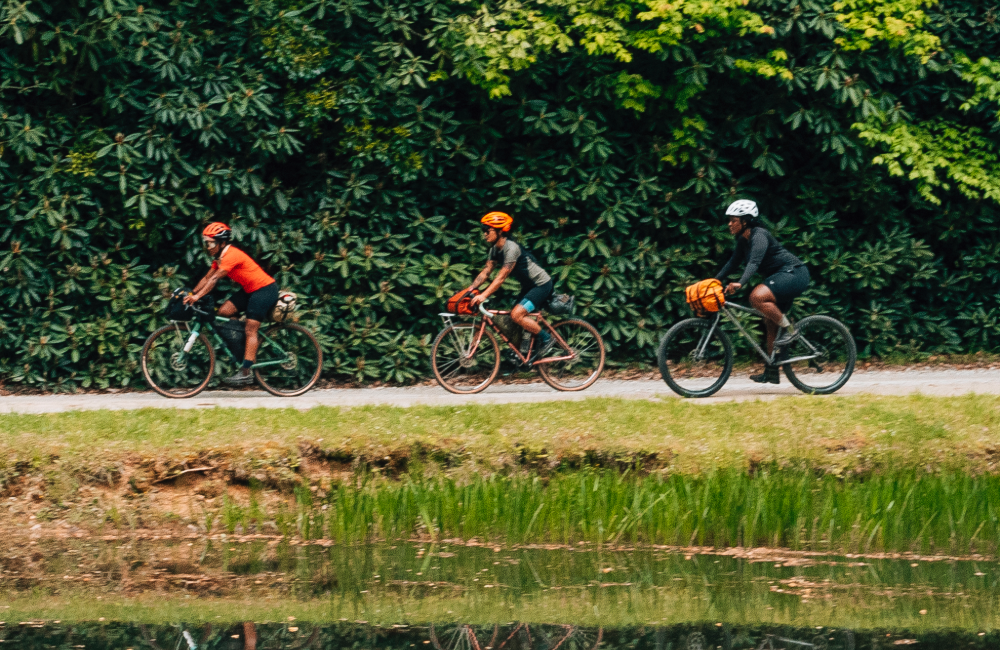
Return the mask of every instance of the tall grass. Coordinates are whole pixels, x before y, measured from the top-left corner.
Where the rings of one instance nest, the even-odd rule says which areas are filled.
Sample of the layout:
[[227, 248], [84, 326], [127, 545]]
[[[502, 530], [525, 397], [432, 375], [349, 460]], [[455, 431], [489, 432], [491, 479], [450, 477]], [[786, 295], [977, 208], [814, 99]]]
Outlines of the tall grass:
[[[934, 475], [912, 472], [850, 480], [786, 471], [753, 475], [728, 469], [700, 477], [679, 475], [638, 477], [611, 472], [575, 472], [544, 479], [537, 477], [493, 477], [461, 482], [444, 478], [396, 482], [374, 481], [338, 486], [320, 499], [303, 489], [296, 493], [295, 512], [278, 512], [273, 516], [280, 531], [310, 539], [327, 538], [342, 543], [409, 538], [417, 534], [432, 539], [456, 538], [513, 543], [542, 543], [657, 544], [713, 546], [765, 546], [840, 552], [913, 551], [922, 552], [995, 553], [1000, 535], [1000, 476]], [[258, 503], [246, 508], [227, 500], [223, 522], [232, 531], [238, 524], [250, 529], [265, 517]]]

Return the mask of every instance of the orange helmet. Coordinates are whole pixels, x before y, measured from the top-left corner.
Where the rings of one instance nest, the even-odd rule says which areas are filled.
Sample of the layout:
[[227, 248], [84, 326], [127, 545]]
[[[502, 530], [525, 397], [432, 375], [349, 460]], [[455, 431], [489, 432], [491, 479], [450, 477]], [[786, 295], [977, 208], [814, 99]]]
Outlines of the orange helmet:
[[510, 231], [513, 221], [512, 217], [504, 212], [495, 211], [489, 213], [482, 217], [481, 223], [489, 227], [499, 229], [505, 232]]
[[218, 242], [225, 242], [230, 240], [232, 232], [230, 227], [223, 223], [219, 222], [214, 222], [206, 226], [203, 232], [203, 238]]

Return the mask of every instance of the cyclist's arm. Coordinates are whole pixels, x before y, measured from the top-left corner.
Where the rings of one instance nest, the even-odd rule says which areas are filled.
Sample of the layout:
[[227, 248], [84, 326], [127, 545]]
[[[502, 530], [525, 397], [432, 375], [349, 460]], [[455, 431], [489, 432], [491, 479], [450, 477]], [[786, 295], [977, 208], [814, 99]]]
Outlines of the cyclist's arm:
[[473, 299], [479, 302], [483, 302], [500, 288], [512, 271], [515, 265], [514, 263], [508, 263], [501, 268], [497, 275], [487, 288], [480, 294]]
[[192, 295], [185, 298], [185, 303], [191, 304], [197, 301], [214, 289], [218, 281], [227, 276], [227, 271], [220, 267], [209, 272], [196, 287]]
[[482, 271], [477, 276], [469, 287], [469, 290], [476, 289], [486, 281], [496, 265], [492, 259], [487, 261], [486, 265]]

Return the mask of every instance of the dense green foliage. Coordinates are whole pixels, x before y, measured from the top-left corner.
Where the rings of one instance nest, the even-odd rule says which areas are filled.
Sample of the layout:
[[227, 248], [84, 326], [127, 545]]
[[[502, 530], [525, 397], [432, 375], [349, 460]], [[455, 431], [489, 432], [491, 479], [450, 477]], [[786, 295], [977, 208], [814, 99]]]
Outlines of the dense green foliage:
[[616, 361], [649, 360], [658, 332], [686, 312], [681, 286], [717, 271], [731, 246], [720, 209], [735, 196], [756, 198], [779, 237], [811, 266], [814, 283], [795, 311], [826, 310], [849, 322], [864, 355], [996, 349], [1000, 344], [997, 127], [1000, 25], [991, 3], [923, 0], [710, 0], [706, 2], [567, 0], [471, 4], [457, 0], [177, 1], [148, 8], [127, 0], [4, 0], [0, 6], [0, 373], [8, 383], [50, 387], [126, 385], [138, 381], [137, 354], [169, 289], [194, 282], [206, 266], [197, 234], [207, 220], [228, 220], [243, 246], [305, 299], [328, 352], [329, 377], [407, 381], [427, 373], [427, 345], [444, 297], [466, 284], [485, 254], [473, 220], [497, 205], [514, 211], [519, 233], [604, 333]]

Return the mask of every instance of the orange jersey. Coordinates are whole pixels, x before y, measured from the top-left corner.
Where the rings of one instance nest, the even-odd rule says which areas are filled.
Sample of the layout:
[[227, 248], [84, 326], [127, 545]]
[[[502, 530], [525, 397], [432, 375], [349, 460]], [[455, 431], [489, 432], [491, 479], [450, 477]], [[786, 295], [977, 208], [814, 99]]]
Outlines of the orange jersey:
[[267, 274], [256, 262], [245, 253], [232, 245], [228, 245], [223, 251], [218, 260], [212, 262], [212, 269], [222, 268], [232, 280], [239, 284], [245, 292], [249, 294], [273, 283], [274, 279]]

